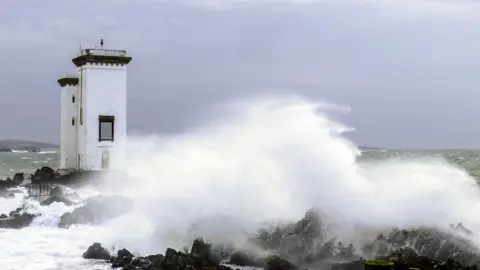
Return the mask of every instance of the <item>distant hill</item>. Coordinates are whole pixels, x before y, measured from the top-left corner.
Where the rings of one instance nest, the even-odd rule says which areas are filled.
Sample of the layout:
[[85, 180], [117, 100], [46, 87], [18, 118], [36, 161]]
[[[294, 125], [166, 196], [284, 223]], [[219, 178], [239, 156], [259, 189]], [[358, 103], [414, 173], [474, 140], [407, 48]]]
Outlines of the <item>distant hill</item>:
[[0, 140], [0, 152], [11, 152], [12, 150], [16, 150], [34, 152], [38, 152], [44, 150], [56, 150], [60, 147], [58, 145], [40, 142], [31, 141], [23, 140], [9, 139], [5, 139], [7, 140]]
[[361, 146], [358, 147], [358, 148], [363, 151], [374, 150], [381, 150], [386, 148], [377, 147]]

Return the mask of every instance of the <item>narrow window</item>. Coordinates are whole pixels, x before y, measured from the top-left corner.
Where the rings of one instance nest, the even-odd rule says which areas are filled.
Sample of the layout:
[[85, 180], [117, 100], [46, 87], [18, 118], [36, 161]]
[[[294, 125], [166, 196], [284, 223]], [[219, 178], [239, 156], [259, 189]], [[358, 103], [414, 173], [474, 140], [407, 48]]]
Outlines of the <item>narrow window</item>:
[[75, 95], [72, 95], [72, 103], [75, 103]]
[[99, 116], [99, 141], [114, 141], [114, 116]]
[[75, 124], [75, 120], [73, 116], [72, 118], [72, 126], [76, 125]]
[[83, 125], [83, 109], [81, 106], [80, 111], [80, 125]]

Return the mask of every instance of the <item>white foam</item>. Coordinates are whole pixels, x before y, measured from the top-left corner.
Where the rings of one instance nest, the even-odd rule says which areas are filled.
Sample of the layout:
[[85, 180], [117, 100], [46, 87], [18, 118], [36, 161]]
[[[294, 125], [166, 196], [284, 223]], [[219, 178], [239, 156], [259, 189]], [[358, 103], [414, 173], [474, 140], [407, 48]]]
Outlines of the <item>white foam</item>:
[[[226, 111], [219, 112], [219, 119], [182, 135], [141, 138], [130, 138], [130, 162], [128, 173], [136, 179], [122, 193], [131, 196], [137, 204], [134, 212], [97, 227], [82, 227], [66, 230], [49, 227], [32, 227], [18, 231], [0, 230], [0, 241], [13, 244], [0, 246], [0, 264], [9, 269], [52, 269], [82, 262], [81, 255], [92, 242], [134, 250], [142, 254], [163, 253], [167, 245], [180, 249], [195, 236], [206, 235], [213, 239], [241, 239], [245, 229], [249, 231], [260, 222], [270, 219], [296, 220], [302, 217], [306, 210], [315, 205], [335, 219], [352, 225], [357, 224], [372, 226], [418, 225], [447, 226], [451, 223], [461, 222], [474, 231], [480, 231], [480, 219], [478, 214], [480, 202], [476, 181], [462, 170], [439, 160], [404, 160], [378, 161], [360, 164], [355, 161], [359, 152], [354, 145], [343, 137], [348, 128], [330, 121], [324, 113], [332, 107], [309, 102], [299, 98], [283, 98], [264, 100], [250, 100], [234, 104]], [[46, 209], [38, 209], [55, 219], [67, 207], [53, 205]], [[193, 230], [192, 224], [203, 221]], [[42, 222], [50, 226], [55, 223]]]
[[36, 269], [40, 270], [55, 269], [72, 269], [76, 270], [97, 269], [110, 269], [107, 265], [101, 263], [85, 260], [81, 257], [83, 253], [93, 242], [105, 240], [101, 236], [106, 232], [98, 228], [74, 228], [69, 230], [50, 227], [30, 227], [19, 230], [10, 230], [0, 229], [0, 246], [0, 265], [5, 269], [13, 269], [17, 270], [26, 269]]
[[4, 198], [0, 198], [0, 214], [4, 214], [8, 215], [11, 211], [13, 211], [22, 206], [23, 200], [23, 193], [14, 193], [15, 197], [6, 199]]
[[[201, 219], [205, 220], [198, 234], [221, 238], [236, 237], [243, 233], [239, 228], [233, 228], [238, 235], [232, 235], [233, 227], [221, 234], [223, 223], [218, 221], [218, 216], [229, 217], [240, 227], [253, 226], [259, 222], [270, 219], [296, 220], [302, 217], [306, 210], [315, 205], [337, 221], [352, 225], [357, 224], [378, 227], [402, 225], [406, 226], [427, 225], [445, 228], [451, 223], [463, 222], [467, 227], [480, 231], [477, 206], [480, 202], [476, 181], [463, 170], [448, 164], [441, 159], [419, 160], [392, 160], [357, 164], [356, 159], [360, 151], [342, 135], [350, 129], [329, 120], [325, 113], [335, 107], [312, 103], [296, 97], [287, 99], [253, 100], [234, 104], [218, 114], [223, 116], [215, 121], [180, 136], [139, 138], [130, 138], [130, 165], [127, 171], [135, 178], [136, 184], [127, 187], [126, 192], [138, 200], [143, 196], [149, 196], [148, 220], [157, 231], [152, 235], [158, 245], [156, 251], [161, 252], [167, 243], [177, 248], [186, 241], [178, 241], [179, 233], [190, 239], [189, 226]], [[213, 220], [207, 227], [205, 221], [208, 216]], [[137, 246], [149, 246], [145, 242]]]

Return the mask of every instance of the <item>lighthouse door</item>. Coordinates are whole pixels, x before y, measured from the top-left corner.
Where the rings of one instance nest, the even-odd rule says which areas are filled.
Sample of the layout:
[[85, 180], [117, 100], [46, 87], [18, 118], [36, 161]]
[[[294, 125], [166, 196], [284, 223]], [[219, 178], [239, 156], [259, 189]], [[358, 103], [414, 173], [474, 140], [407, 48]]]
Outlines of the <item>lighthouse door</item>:
[[101, 165], [102, 169], [109, 169], [109, 162], [110, 162], [109, 158], [109, 154], [108, 150], [104, 150], [102, 154], [102, 156]]

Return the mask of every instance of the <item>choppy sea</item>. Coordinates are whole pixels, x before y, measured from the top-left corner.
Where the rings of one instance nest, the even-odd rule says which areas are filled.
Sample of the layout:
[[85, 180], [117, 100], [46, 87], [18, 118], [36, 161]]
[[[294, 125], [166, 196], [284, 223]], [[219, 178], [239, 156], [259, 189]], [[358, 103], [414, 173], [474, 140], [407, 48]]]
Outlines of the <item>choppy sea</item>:
[[[359, 225], [374, 229], [384, 226], [429, 226], [441, 229], [460, 222], [474, 232], [480, 232], [480, 190], [476, 181], [480, 175], [480, 150], [366, 150], [359, 156], [353, 143], [344, 138], [345, 127], [331, 121], [321, 105], [294, 98], [275, 100], [256, 100], [234, 105], [222, 115], [220, 121], [213, 121], [179, 135], [136, 137], [129, 138], [129, 160], [126, 171], [133, 182], [117, 193], [132, 199], [135, 205], [132, 212], [99, 225], [74, 226], [69, 229], [58, 229], [59, 216], [76, 208], [59, 203], [43, 206], [34, 201], [25, 201], [20, 193], [13, 199], [0, 199], [0, 214], [9, 212], [24, 205], [26, 211], [40, 214], [29, 227], [20, 230], [0, 229], [0, 268], [20, 270], [87, 269], [109, 269], [109, 265], [82, 259], [82, 253], [95, 241], [112, 250], [126, 248], [135, 253], [143, 255], [163, 253], [167, 247], [182, 249], [197, 235], [218, 241], [232, 241], [242, 243], [245, 232], [253, 232], [262, 222], [280, 220], [297, 221], [314, 205], [342, 227], [343, 237], [352, 237], [347, 232], [348, 228]], [[59, 157], [57, 153], [0, 153], [0, 175], [3, 179], [17, 172], [30, 173], [41, 166], [58, 167]], [[101, 193], [92, 187], [75, 190], [80, 197], [85, 198]], [[472, 239], [480, 246], [480, 239]]]

